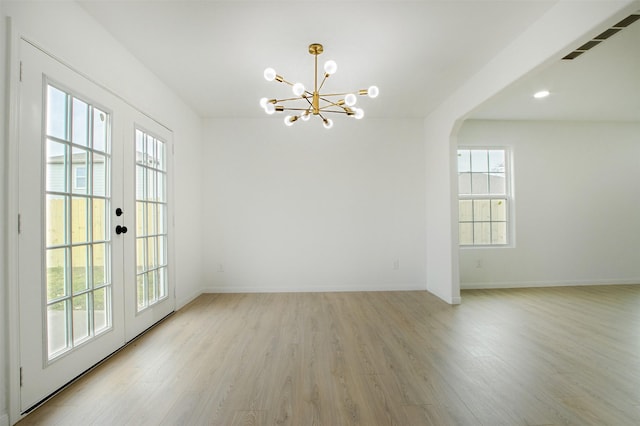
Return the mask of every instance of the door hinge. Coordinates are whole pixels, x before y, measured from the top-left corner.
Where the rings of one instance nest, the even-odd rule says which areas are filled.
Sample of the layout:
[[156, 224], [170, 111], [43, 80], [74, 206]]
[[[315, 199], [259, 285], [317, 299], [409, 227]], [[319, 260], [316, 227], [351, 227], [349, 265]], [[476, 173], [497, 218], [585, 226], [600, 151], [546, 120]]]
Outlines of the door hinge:
[[19, 372], [19, 377], [20, 387], [24, 386], [23, 385], [23, 369], [24, 368], [20, 367]]
[[21, 216], [22, 215], [18, 214], [18, 234], [22, 233], [21, 232]]
[[22, 82], [23, 76], [23, 64], [21, 60], [20, 62], [19, 79], [20, 82]]

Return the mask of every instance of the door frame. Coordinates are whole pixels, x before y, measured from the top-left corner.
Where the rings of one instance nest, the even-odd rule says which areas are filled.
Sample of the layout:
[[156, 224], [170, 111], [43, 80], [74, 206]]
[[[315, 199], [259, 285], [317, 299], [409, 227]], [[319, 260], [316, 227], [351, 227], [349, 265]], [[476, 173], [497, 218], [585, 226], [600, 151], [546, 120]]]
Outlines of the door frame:
[[[27, 415], [21, 413], [20, 355], [19, 270], [18, 248], [19, 244], [19, 165], [20, 119], [19, 115], [21, 66], [20, 42], [25, 41], [82, 77], [123, 101], [127, 105], [172, 133], [171, 128], [138, 108], [124, 97], [98, 82], [72, 65], [58, 57], [42, 45], [24, 34], [11, 17], [7, 15], [7, 84], [6, 88], [7, 104], [7, 118], [6, 125], [7, 155], [5, 161], [7, 181], [6, 202], [7, 208], [5, 249], [7, 250], [6, 268], [7, 292], [6, 301], [8, 325], [6, 341], [7, 345], [6, 352], [8, 369], [7, 376], [7, 392], [9, 424], [15, 424]], [[176, 306], [175, 253], [175, 232], [174, 179], [170, 177], [167, 183], [167, 197], [168, 203], [167, 224], [170, 237], [167, 248], [167, 260], [170, 265], [168, 269], [168, 278], [174, 285], [169, 295], [173, 300], [174, 310]], [[173, 177], [174, 163], [174, 141], [172, 137], [167, 154], [167, 167]]]

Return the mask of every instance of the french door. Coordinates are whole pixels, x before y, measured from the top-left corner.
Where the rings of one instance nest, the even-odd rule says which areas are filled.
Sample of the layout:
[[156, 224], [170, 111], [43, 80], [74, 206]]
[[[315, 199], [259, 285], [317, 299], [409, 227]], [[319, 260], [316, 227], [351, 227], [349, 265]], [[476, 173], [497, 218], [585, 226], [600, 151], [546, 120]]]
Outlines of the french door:
[[27, 42], [22, 40], [20, 50], [22, 70], [19, 105], [19, 268], [21, 395], [21, 411], [25, 411], [116, 350], [174, 309], [174, 294], [170, 271], [169, 192], [171, 132], [137, 111], [118, 97], [81, 76]]

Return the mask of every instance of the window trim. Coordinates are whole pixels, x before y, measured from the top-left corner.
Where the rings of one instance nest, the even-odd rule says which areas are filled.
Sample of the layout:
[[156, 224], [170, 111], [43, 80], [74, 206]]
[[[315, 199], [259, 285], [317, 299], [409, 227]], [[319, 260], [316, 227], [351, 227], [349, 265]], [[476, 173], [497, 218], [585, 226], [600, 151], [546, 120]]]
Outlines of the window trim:
[[[514, 172], [513, 163], [513, 148], [509, 146], [487, 145], [459, 145], [456, 149], [456, 188], [457, 196], [456, 211], [457, 209], [456, 221], [458, 228], [458, 247], [465, 250], [472, 249], [483, 249], [487, 248], [491, 249], [510, 248], [515, 248], [515, 201], [513, 179]], [[505, 214], [506, 216], [506, 234], [507, 242], [504, 244], [460, 244], [460, 201], [465, 200], [494, 200], [496, 199], [506, 199], [507, 206]], [[505, 190], [504, 194], [460, 194], [460, 173], [458, 170], [458, 154], [460, 150], [500, 150], [504, 151], [505, 163]], [[476, 223], [474, 222], [464, 222], [467, 223]]]

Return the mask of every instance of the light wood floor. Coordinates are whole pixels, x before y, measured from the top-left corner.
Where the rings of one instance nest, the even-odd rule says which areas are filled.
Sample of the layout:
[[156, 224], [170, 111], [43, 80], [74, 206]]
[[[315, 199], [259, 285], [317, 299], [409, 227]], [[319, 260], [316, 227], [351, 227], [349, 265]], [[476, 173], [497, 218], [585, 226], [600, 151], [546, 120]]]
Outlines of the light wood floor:
[[352, 425], [640, 425], [640, 286], [593, 287], [472, 291], [463, 292], [463, 305], [449, 306], [426, 292], [255, 294], [203, 295], [23, 420], [21, 424], [92, 425]]

